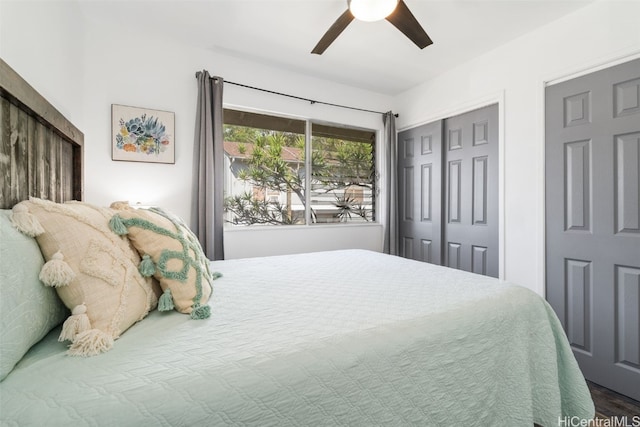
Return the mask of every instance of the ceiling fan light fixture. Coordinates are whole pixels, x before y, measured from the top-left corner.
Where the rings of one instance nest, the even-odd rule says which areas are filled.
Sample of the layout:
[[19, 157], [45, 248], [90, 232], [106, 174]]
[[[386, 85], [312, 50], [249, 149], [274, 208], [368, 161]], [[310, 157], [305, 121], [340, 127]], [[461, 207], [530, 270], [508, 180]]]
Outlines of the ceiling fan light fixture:
[[384, 19], [392, 13], [398, 4], [399, 0], [348, 0], [349, 9], [355, 18], [362, 21], [372, 22]]

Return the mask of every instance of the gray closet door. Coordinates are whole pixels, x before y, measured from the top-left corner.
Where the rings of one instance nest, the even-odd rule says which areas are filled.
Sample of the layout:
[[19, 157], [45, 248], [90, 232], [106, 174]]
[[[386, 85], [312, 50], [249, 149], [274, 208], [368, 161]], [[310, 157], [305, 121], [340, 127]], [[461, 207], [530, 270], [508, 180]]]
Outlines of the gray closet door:
[[400, 256], [441, 265], [441, 203], [442, 183], [441, 179], [442, 145], [442, 120], [398, 133], [398, 201], [400, 208], [400, 229], [399, 234]]
[[444, 127], [445, 166], [444, 182], [445, 186], [444, 197], [444, 264], [450, 267], [498, 278], [499, 258], [498, 225], [498, 105], [493, 105], [445, 120]]
[[640, 401], [640, 92], [640, 59], [551, 86], [546, 89], [546, 291], [548, 300], [560, 318], [580, 366], [586, 378]]
[[400, 132], [398, 136], [398, 199], [400, 206], [400, 256], [498, 277], [498, 105], [493, 105], [458, 116], [420, 126]]

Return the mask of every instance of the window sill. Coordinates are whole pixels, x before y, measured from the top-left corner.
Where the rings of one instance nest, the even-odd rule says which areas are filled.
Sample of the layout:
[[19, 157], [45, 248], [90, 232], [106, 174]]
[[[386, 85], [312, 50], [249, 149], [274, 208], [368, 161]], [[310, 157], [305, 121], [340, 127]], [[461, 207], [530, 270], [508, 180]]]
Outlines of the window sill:
[[295, 230], [328, 229], [340, 229], [356, 227], [357, 228], [373, 228], [383, 226], [378, 222], [371, 222], [367, 223], [339, 223], [327, 224], [323, 223], [319, 224], [291, 225], [260, 225], [224, 226], [224, 233], [231, 232], [233, 233], [238, 232], [247, 232], [261, 230], [259, 231], [272, 230]]

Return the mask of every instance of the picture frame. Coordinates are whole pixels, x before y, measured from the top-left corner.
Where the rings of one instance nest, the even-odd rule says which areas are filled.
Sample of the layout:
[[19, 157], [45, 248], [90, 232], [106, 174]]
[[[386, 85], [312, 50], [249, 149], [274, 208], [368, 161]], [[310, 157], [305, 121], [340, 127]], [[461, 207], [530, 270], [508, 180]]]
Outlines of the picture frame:
[[111, 140], [113, 161], [126, 161], [156, 163], [175, 164], [175, 113], [167, 111], [116, 104], [111, 105], [112, 136]]

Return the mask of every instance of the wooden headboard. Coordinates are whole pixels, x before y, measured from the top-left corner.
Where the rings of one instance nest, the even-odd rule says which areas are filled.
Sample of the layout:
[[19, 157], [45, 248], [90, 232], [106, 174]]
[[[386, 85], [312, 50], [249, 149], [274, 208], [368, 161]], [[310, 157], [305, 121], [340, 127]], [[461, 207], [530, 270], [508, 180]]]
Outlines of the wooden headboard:
[[84, 135], [56, 109], [0, 58], [0, 208], [7, 209], [19, 202], [33, 196], [58, 202], [83, 199], [83, 151]]

